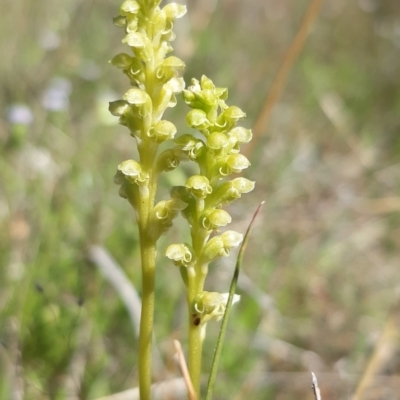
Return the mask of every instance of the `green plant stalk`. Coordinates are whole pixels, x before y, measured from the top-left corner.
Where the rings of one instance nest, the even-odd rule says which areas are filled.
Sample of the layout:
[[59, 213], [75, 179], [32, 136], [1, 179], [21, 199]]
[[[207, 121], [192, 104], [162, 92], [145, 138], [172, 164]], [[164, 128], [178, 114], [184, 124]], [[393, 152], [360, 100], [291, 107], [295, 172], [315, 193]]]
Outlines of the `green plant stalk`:
[[152, 344], [154, 320], [155, 298], [155, 281], [156, 259], [156, 241], [151, 239], [150, 230], [150, 214], [154, 206], [154, 200], [157, 189], [157, 177], [153, 170], [153, 165], [156, 153], [151, 143], [144, 142], [142, 147], [139, 151], [141, 160], [149, 175], [149, 180], [147, 185], [139, 189], [138, 222], [140, 239], [141, 257], [142, 281], [142, 302], [139, 337], [139, 357], [138, 361], [140, 398], [143, 400], [151, 400], [151, 378]]
[[[189, 350], [189, 371], [193, 386], [198, 399], [200, 398], [200, 391], [202, 360], [202, 350], [204, 338], [204, 327], [197, 325], [193, 319], [192, 311], [189, 306], [189, 344], [188, 342]], [[201, 274], [194, 279], [189, 279], [189, 295], [188, 304], [193, 304], [197, 295], [203, 291], [205, 276]], [[196, 271], [201, 271], [202, 266], [197, 266]]]
[[145, 243], [141, 239], [142, 273], [142, 303], [139, 340], [139, 380], [140, 396], [142, 400], [150, 400], [151, 378], [152, 337], [154, 320], [154, 311], [155, 297], [154, 293], [155, 285], [155, 261], [156, 253], [155, 244], [151, 243]]
[[190, 314], [189, 319], [189, 370], [192, 383], [194, 389], [198, 399], [200, 398], [200, 381], [201, 377], [202, 357], [202, 353], [203, 339], [201, 336], [202, 327], [194, 325], [192, 316]]
[[[204, 331], [205, 327], [196, 324], [193, 318], [191, 307], [189, 305], [189, 338], [188, 342], [189, 350], [189, 371], [193, 387], [199, 400], [201, 395], [200, 389], [202, 362], [202, 352], [204, 337]], [[197, 295], [203, 291], [207, 267], [206, 265], [196, 264], [194, 269], [196, 273], [196, 277], [189, 277], [188, 298], [188, 305], [193, 304]], [[202, 249], [209, 235], [205, 236], [203, 231], [196, 222], [192, 229], [192, 240], [196, 254], [200, 255]], [[197, 199], [196, 204], [196, 213], [198, 217], [204, 210], [204, 199]]]

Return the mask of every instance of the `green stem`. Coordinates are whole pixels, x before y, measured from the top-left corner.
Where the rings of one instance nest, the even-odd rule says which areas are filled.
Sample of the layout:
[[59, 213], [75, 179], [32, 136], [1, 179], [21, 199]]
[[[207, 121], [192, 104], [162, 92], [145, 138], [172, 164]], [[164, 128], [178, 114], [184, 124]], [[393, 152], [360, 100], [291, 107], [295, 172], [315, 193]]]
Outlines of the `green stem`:
[[189, 369], [190, 375], [194, 389], [198, 399], [200, 399], [200, 382], [201, 376], [202, 354], [202, 350], [203, 340], [201, 336], [201, 332], [203, 328], [194, 324], [192, 316], [190, 312], [189, 319]]
[[143, 400], [151, 400], [151, 380], [152, 376], [151, 371], [153, 328], [154, 322], [155, 294], [156, 243], [151, 237], [150, 232], [150, 215], [154, 205], [154, 199], [157, 187], [157, 183], [154, 177], [154, 172], [150, 166], [152, 166], [156, 152], [148, 146], [147, 152], [142, 152], [141, 157], [142, 162], [149, 174], [148, 186], [139, 187], [138, 218], [140, 240], [142, 275], [142, 302], [140, 326], [139, 339], [139, 357], [138, 361], [140, 398]]
[[139, 348], [139, 380], [140, 396], [141, 400], [151, 400], [151, 360], [154, 314], [154, 309], [155, 297], [154, 293], [155, 283], [155, 261], [156, 253], [155, 244], [149, 242], [141, 235], [142, 278], [142, 304], [140, 325]]
[[197, 396], [197, 400], [201, 398], [200, 387], [201, 379], [202, 357], [202, 349], [204, 337], [204, 327], [196, 320], [192, 314], [193, 312], [193, 304], [197, 295], [203, 291], [205, 277], [202, 273], [202, 266], [197, 264], [195, 268], [196, 272], [196, 276], [189, 278], [188, 304], [189, 310], [189, 371], [194, 390]]

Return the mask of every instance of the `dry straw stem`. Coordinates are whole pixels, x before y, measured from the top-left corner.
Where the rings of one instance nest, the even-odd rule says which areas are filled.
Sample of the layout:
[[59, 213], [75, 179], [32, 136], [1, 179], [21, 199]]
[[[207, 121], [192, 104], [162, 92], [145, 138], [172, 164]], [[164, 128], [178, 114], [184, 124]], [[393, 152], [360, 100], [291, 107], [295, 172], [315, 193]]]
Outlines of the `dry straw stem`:
[[316, 376], [313, 372], [311, 372], [312, 378], [312, 388], [314, 395], [315, 400], [322, 400], [321, 393], [320, 395], [320, 390], [318, 384], [318, 382]]
[[311, 0], [296, 35], [286, 51], [280, 66], [261, 110], [253, 128], [253, 139], [246, 148], [245, 154], [248, 158], [257, 144], [257, 142], [263, 131], [270, 116], [271, 112], [281, 93], [284, 87], [291, 69], [297, 57], [303, 48], [311, 26], [315, 20], [322, 4], [322, 0]]
[[387, 366], [391, 364], [398, 353], [400, 340], [400, 302], [399, 299], [393, 307], [386, 322], [383, 332], [370, 359], [354, 395], [353, 395], [352, 400], [359, 400], [364, 399], [366, 395], [371, 388], [375, 377], [384, 374]]
[[197, 400], [197, 397], [191, 380], [186, 361], [185, 360], [184, 354], [180, 343], [178, 340], [174, 340], [174, 346], [177, 353], [178, 361], [181, 371], [184, 380], [187, 388], [189, 399], [190, 400]]

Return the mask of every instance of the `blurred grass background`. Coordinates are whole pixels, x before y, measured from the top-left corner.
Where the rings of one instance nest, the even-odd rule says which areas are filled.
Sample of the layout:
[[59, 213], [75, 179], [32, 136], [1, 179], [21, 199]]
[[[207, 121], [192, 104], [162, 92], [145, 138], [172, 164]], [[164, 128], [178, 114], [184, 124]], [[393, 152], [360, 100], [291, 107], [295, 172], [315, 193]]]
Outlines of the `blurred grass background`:
[[[400, 168], [400, 3], [389, 0], [326, 0], [270, 119], [250, 156], [252, 165], [245, 176], [257, 182], [256, 190], [229, 207], [235, 221], [232, 228], [243, 232], [259, 201], [267, 200], [249, 243], [241, 285], [242, 299], [231, 320], [215, 399], [312, 399], [309, 370], [316, 372], [324, 400], [350, 398], [368, 369], [379, 374], [372, 379], [367, 375], [369, 388], [359, 399], [397, 399], [400, 392], [400, 349], [398, 311], [400, 272], [399, 252]], [[0, 88], [0, 399], [95, 399], [136, 386], [136, 342], [134, 328], [119, 295], [88, 258], [88, 247], [98, 243], [112, 255], [140, 291], [139, 257], [134, 216], [127, 202], [120, 199], [112, 179], [118, 163], [135, 154], [134, 142], [107, 112], [108, 102], [120, 98], [129, 86], [124, 76], [106, 62], [122, 49], [122, 31], [111, 24], [121, 1], [95, 0], [1, 0]], [[188, 0], [188, 16], [176, 23], [175, 53], [187, 62], [186, 80], [206, 74], [219, 86], [230, 87], [229, 103], [247, 111], [246, 127], [253, 127], [286, 50], [297, 31], [309, 1], [269, 0]], [[185, 236], [182, 220], [178, 220], [170, 234], [161, 240], [157, 285], [156, 340], [164, 365], [158, 379], [181, 375], [173, 361], [173, 338], [179, 338], [185, 347], [185, 313], [181, 280], [176, 269], [161, 256], [166, 245]], [[227, 291], [234, 259], [214, 265], [207, 288]], [[204, 362], [205, 372], [211, 361], [217, 326], [209, 326]], [[167, 114], [183, 134], [186, 109], [182, 104]], [[163, 188], [184, 182], [186, 173], [184, 168], [164, 176]], [[389, 345], [391, 350], [374, 370], [374, 351]]]

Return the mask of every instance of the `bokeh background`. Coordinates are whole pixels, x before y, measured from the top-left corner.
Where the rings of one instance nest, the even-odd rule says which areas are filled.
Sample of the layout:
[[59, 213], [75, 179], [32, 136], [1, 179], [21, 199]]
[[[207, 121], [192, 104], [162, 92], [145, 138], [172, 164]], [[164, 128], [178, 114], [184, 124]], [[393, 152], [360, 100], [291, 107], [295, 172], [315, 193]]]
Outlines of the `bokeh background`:
[[[233, 228], [243, 233], [259, 201], [266, 201], [251, 238], [240, 283], [242, 299], [232, 316], [217, 385], [216, 399], [311, 399], [310, 370], [317, 374], [323, 399], [400, 399], [399, 297], [400, 293], [400, 3], [392, 0], [326, 0], [268, 121], [249, 156], [252, 163], [245, 176], [257, 182], [255, 190], [228, 208], [234, 219]], [[108, 0], [0, 0], [0, 56], [0, 399], [31, 400], [64, 399], [99, 399], [137, 386], [135, 327], [117, 289], [101, 271], [101, 261], [92, 256], [94, 243], [123, 269], [140, 294], [139, 256], [134, 215], [127, 202], [120, 199], [112, 179], [118, 163], [136, 154], [134, 141], [107, 111], [108, 102], [120, 98], [129, 86], [124, 76], [107, 62], [123, 49], [121, 30], [111, 24], [121, 2]], [[207, 74], [218, 86], [230, 87], [229, 103], [247, 111], [246, 127], [254, 126], [287, 49], [298, 30], [309, 0], [188, 0], [188, 15], [176, 23], [175, 53], [186, 61], [185, 80]], [[157, 372], [159, 380], [181, 376], [173, 358], [173, 339], [180, 339], [185, 349], [186, 316], [183, 288], [178, 271], [162, 257], [163, 248], [188, 234], [181, 218], [177, 220], [171, 232], [161, 240], [157, 282], [156, 343], [162, 363]], [[227, 291], [234, 262], [233, 258], [215, 265], [207, 283], [208, 290]], [[183, 167], [163, 177], [161, 195], [173, 184], [181, 184], [189, 172]], [[204, 359], [204, 372], [209, 367], [219, 324], [209, 327]], [[185, 133], [185, 106], [181, 104], [167, 115]], [[354, 396], [361, 381], [366, 388]]]

